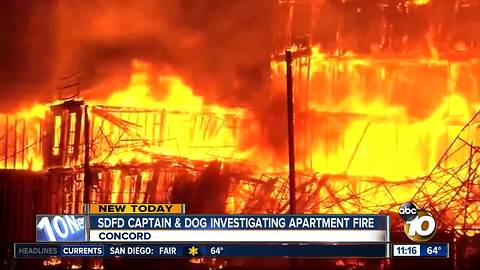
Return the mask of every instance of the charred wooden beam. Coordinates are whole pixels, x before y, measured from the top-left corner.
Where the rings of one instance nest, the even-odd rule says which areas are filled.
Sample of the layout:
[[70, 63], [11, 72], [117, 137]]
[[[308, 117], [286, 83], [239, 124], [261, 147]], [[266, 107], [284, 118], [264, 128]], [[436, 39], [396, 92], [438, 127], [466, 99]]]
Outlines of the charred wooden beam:
[[28, 144], [28, 137], [26, 133], [26, 119], [23, 119], [23, 123], [22, 140], [22, 150], [23, 148], [22, 155], [22, 168], [25, 168], [25, 155], [27, 151], [26, 147]]
[[84, 107], [84, 163], [84, 189], [83, 200], [84, 204], [88, 204], [89, 202], [89, 191], [91, 179], [90, 164], [90, 155], [89, 157], [90, 151], [90, 124], [88, 114], [88, 107], [86, 104]]
[[287, 112], [288, 146], [289, 168], [289, 195], [290, 213], [293, 214], [296, 212], [296, 195], [295, 164], [295, 151], [294, 128], [294, 102], [293, 87], [292, 64], [293, 57], [292, 52], [287, 50], [285, 53], [286, 69], [286, 75], [287, 97]]
[[13, 144], [13, 169], [17, 168], [16, 167], [17, 151], [17, 127], [18, 123], [17, 118], [15, 115], [14, 126]]
[[4, 161], [4, 165], [5, 169], [7, 168], [8, 164], [8, 142], [9, 124], [9, 117], [10, 116], [6, 115], [5, 130], [5, 144]]
[[75, 125], [74, 144], [73, 148], [74, 147], [72, 155], [73, 155], [73, 159], [74, 163], [77, 163], [79, 156], [80, 142], [81, 132], [82, 124], [81, 126], [82, 115], [82, 111], [80, 107], [79, 109], [75, 111]]
[[141, 192], [142, 181], [143, 179], [141, 172], [135, 177], [134, 178], [134, 184], [135, 182], [134, 190], [133, 203], [138, 203]]
[[[85, 105], [84, 108], [84, 180], [83, 201], [84, 205], [89, 204], [91, 178], [90, 163], [90, 121], [88, 115], [88, 105]], [[86, 269], [89, 262], [87, 258], [82, 258], [82, 269]]]

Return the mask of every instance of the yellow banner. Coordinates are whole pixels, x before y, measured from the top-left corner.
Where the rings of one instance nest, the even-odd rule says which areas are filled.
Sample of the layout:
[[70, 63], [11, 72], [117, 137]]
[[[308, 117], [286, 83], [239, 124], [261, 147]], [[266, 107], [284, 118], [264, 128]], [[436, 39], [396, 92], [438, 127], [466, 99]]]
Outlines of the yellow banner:
[[86, 209], [87, 214], [185, 214], [185, 204], [89, 204]]

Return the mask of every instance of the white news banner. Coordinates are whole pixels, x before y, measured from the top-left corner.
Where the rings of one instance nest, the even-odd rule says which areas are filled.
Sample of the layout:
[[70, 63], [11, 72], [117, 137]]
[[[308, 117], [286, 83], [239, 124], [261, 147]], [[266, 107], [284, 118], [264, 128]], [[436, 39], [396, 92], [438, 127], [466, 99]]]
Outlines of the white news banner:
[[90, 230], [89, 235], [89, 241], [102, 242], [328, 242], [343, 243], [348, 242], [352, 243], [357, 242], [389, 242], [387, 231], [383, 230]]

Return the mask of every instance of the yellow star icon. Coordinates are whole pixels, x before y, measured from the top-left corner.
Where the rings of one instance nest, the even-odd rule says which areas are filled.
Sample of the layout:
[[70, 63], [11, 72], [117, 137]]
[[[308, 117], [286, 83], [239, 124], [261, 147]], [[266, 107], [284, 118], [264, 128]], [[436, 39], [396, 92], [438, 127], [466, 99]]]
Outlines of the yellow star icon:
[[190, 255], [194, 256], [198, 254], [198, 248], [194, 246], [193, 246], [189, 248], [188, 247], [189, 255]]

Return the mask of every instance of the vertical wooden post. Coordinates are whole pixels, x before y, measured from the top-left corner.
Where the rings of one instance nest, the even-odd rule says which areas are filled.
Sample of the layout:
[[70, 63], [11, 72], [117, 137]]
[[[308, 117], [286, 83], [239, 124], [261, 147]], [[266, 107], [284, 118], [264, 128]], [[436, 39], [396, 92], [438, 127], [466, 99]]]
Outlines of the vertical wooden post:
[[90, 161], [89, 153], [90, 149], [90, 140], [89, 136], [90, 130], [90, 124], [88, 114], [88, 105], [85, 105], [84, 108], [84, 187], [83, 200], [84, 204], [88, 204], [89, 202], [89, 191], [91, 179], [89, 163]]
[[117, 203], [122, 203], [124, 202], [125, 184], [126, 178], [125, 180], [126, 175], [125, 171], [121, 170], [119, 179], [120, 183], [118, 193], [117, 199]]
[[147, 187], [144, 198], [143, 203], [155, 203], [156, 201], [156, 192], [159, 176], [160, 178], [160, 173], [158, 168], [156, 167], [153, 168], [153, 169], [151, 182], [149, 180], [147, 183]]
[[[43, 133], [43, 129], [49, 124], [47, 124], [49, 120], [50, 114], [46, 112], [45, 116], [45, 120], [40, 123], [38, 127], [38, 132], [37, 136], [38, 136], [37, 142], [38, 140], [37, 146], [36, 153], [33, 154], [36, 156], [41, 156], [43, 160], [42, 168], [46, 168], [46, 162], [48, 162], [47, 156], [48, 156], [45, 152], [44, 154], [45, 148], [49, 149], [50, 148], [46, 147], [48, 141], [51, 136], [51, 134], [44, 134], [46, 135], [44, 138]], [[29, 161], [33, 164], [33, 160]]]
[[295, 167], [295, 156], [294, 123], [294, 100], [293, 87], [292, 64], [292, 52], [288, 50], [285, 52], [286, 70], [287, 110], [287, 118], [288, 140], [288, 146], [289, 168], [289, 206], [290, 214], [296, 214], [296, 190]]
[[153, 146], [156, 143], [155, 136], [156, 127], [157, 123], [156, 124], [157, 118], [157, 112], [154, 112], [153, 114], [152, 129], [152, 133], [151, 142]]
[[14, 127], [13, 144], [13, 169], [16, 169], [17, 150], [17, 126], [18, 122], [17, 120], [17, 116], [15, 115], [14, 123]]
[[24, 117], [23, 121], [23, 125], [22, 140], [22, 168], [25, 169], [25, 158], [27, 150], [26, 147], [28, 147], [27, 143], [26, 125], [26, 120]]
[[[74, 143], [73, 156], [72, 161], [73, 159], [75, 165], [81, 163], [81, 157], [79, 157], [80, 147], [81, 130], [82, 114], [82, 109], [80, 108], [76, 110], [75, 111], [75, 124]], [[71, 135], [72, 134], [68, 135], [71, 136]]]
[[5, 135], [5, 146], [4, 165], [5, 169], [7, 168], [8, 164], [8, 142], [9, 124], [9, 117], [10, 116], [6, 115]]
[[160, 119], [159, 131], [158, 142], [161, 143], [164, 139], [164, 135], [165, 131], [164, 129], [166, 125], [166, 111], [164, 108], [161, 112]]
[[[90, 160], [89, 154], [90, 148], [90, 125], [88, 113], [88, 105], [85, 105], [84, 108], [84, 161], [84, 178], [83, 201], [84, 206], [83, 209], [85, 212], [85, 205], [89, 203], [90, 187], [91, 179], [90, 168], [89, 164]], [[89, 262], [88, 258], [82, 258], [82, 269], [87, 269]]]
[[139, 203], [139, 200], [141, 192], [142, 182], [143, 178], [141, 172], [139, 172], [139, 173], [135, 178], [134, 194], [133, 199], [133, 203]]
[[148, 134], [147, 130], [148, 126], [148, 117], [149, 113], [147, 112], [145, 113], [144, 114], [145, 117], [144, 122], [144, 138], [147, 139]]

